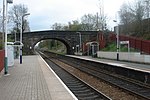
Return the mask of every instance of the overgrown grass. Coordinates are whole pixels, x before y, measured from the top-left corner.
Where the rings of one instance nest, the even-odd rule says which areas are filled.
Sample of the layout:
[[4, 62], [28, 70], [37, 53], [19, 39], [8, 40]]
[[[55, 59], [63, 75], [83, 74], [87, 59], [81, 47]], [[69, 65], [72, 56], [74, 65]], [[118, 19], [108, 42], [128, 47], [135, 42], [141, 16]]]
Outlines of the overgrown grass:
[[109, 43], [106, 47], [101, 50], [104, 51], [112, 51], [112, 52], [116, 51], [116, 44], [114, 43]]
[[2, 50], [2, 45], [0, 43], [0, 50]]
[[150, 34], [148, 33], [146, 34], [144, 34], [143, 37], [145, 40], [150, 40]]
[[[102, 50], [102, 51], [106, 51], [115, 52], [117, 51], [117, 48], [116, 43], [112, 42], [113, 43], [108, 43], [106, 47], [103, 49]], [[128, 52], [128, 48], [127, 45], [120, 45], [120, 52]], [[136, 52], [138, 51], [133, 48], [130, 48], [130, 51], [132, 52]]]
[[0, 50], [2, 50], [2, 40], [0, 40]]
[[48, 51], [60, 54], [65, 55], [66, 53], [66, 48], [64, 48], [64, 47], [61, 43], [59, 46], [58, 44], [56, 48], [56, 46], [52, 47], [50, 48], [52, 49], [48, 49]]

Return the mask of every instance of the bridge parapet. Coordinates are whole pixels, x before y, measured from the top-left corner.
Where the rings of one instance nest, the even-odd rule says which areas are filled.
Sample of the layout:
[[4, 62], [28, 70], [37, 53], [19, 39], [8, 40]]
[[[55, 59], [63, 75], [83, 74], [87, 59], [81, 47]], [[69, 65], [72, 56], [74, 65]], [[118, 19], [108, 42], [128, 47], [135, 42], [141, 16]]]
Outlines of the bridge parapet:
[[[47, 39], [53, 39], [58, 40], [65, 44], [67, 48], [67, 54], [74, 54], [75, 50], [72, 48], [75, 47], [77, 45], [79, 45], [79, 36], [78, 32], [82, 33], [81, 34], [82, 41], [81, 41], [82, 43], [86, 41], [90, 41], [89, 40], [93, 38], [91, 37], [96, 37], [98, 33], [98, 31], [77, 31], [79, 32], [75, 31], [59, 31], [53, 30], [50, 30], [46, 31], [41, 31], [29, 32], [23, 33], [23, 41], [24, 45], [23, 50], [25, 54], [33, 54], [33, 49], [34, 47], [39, 41]], [[32, 47], [32, 51], [31, 49]]]

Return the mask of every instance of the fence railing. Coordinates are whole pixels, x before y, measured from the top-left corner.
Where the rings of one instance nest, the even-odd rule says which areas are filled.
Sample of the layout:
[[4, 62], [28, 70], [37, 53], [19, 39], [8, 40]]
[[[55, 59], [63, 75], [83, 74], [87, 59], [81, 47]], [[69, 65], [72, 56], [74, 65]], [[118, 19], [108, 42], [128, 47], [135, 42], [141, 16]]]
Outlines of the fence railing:
[[4, 50], [0, 50], [0, 72], [3, 70], [4, 66]]
[[[121, 35], [119, 35], [119, 40], [122, 41], [129, 41], [130, 45], [130, 47], [140, 50], [141, 54], [143, 52], [147, 54], [150, 54], [150, 41], [148, 40], [144, 40], [132, 37]], [[111, 33], [109, 36], [109, 40], [112, 41], [116, 41], [116, 34]]]

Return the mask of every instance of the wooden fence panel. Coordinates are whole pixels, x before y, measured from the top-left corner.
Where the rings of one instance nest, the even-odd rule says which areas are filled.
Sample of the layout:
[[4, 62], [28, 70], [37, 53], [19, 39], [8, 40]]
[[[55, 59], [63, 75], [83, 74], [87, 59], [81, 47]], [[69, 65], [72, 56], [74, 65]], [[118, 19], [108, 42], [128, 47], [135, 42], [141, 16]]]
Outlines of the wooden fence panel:
[[4, 50], [0, 50], [0, 72], [3, 70], [4, 66]]

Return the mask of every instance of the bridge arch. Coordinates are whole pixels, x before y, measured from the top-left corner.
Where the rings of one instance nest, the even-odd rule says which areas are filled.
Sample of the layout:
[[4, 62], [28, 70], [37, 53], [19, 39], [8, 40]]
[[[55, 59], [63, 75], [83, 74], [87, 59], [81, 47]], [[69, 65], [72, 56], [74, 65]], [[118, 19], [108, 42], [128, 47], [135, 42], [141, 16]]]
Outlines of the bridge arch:
[[70, 47], [69, 43], [66, 41], [62, 39], [58, 38], [42, 38], [36, 41], [35, 42], [31, 47], [32, 48], [34, 48], [37, 43], [43, 40], [49, 40], [49, 39], [53, 40], [57, 40], [63, 43], [66, 47], [67, 52], [65, 53], [70, 54], [71, 54], [71, 51], [72, 47]]
[[[94, 38], [92, 37], [95, 37], [96, 39], [98, 32], [99, 31], [62, 31], [52, 30], [48, 30], [46, 31], [39, 31], [29, 32], [23, 33], [23, 43], [24, 45], [23, 50], [24, 54], [28, 55], [29, 54], [33, 54], [34, 49], [33, 48], [38, 42], [44, 39], [54, 39], [60, 41], [66, 45], [67, 50], [67, 54], [74, 54], [75, 50], [74, 49], [75, 46], [80, 44], [79, 37], [80, 39], [79, 32], [81, 35], [82, 41], [80, 42], [85, 43], [83, 42], [88, 41]], [[32, 51], [31, 49], [32, 46]]]

